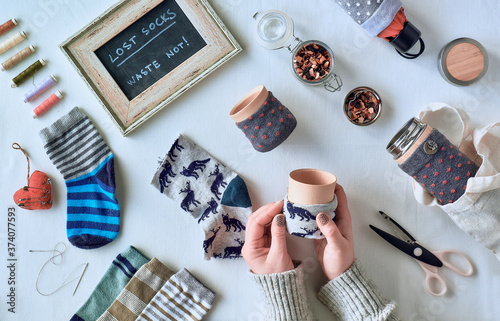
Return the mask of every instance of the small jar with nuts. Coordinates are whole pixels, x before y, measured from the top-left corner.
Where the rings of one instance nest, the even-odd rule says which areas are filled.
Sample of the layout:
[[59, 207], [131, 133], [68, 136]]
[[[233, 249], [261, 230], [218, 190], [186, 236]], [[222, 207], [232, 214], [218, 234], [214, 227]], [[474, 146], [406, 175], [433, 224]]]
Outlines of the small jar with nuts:
[[342, 86], [342, 79], [334, 73], [335, 61], [333, 52], [330, 47], [321, 41], [313, 40], [303, 41], [294, 35], [293, 30], [293, 22], [289, 16], [282, 12], [277, 10], [270, 10], [262, 13], [258, 12], [253, 16], [257, 21], [257, 40], [265, 49], [277, 49], [286, 48], [292, 53], [291, 66], [292, 71], [298, 80], [307, 85], [323, 85], [325, 89], [332, 92], [339, 91]]

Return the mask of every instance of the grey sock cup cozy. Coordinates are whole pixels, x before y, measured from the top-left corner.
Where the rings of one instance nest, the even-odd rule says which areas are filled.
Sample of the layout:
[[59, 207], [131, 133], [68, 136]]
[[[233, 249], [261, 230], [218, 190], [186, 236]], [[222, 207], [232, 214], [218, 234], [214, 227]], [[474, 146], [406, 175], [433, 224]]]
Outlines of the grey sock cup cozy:
[[[402, 170], [412, 177], [437, 199], [442, 204], [453, 203], [461, 197], [465, 191], [468, 179], [475, 176], [479, 167], [467, 157], [442, 134], [437, 129], [433, 129], [427, 138], [404, 163], [399, 165]], [[434, 154], [429, 153], [425, 146], [430, 142], [434, 142], [436, 150]]]
[[367, 31], [373, 38], [390, 25], [398, 11], [402, 6], [401, 0], [334, 0], [352, 19]]
[[333, 219], [335, 216], [335, 211], [338, 204], [336, 195], [331, 203], [319, 204], [303, 205], [290, 202], [287, 195], [284, 200], [283, 214], [286, 214], [286, 223], [288, 232], [293, 235], [305, 238], [314, 239], [320, 239], [324, 238], [316, 222], [316, 215], [323, 212]]
[[270, 91], [268, 97], [258, 111], [245, 120], [240, 122], [236, 123], [237, 127], [242, 130], [251, 143], [255, 150], [262, 152], [266, 152], [270, 151], [278, 146], [288, 138], [295, 128], [297, 124], [296, 119], [289, 109], [284, 106]]

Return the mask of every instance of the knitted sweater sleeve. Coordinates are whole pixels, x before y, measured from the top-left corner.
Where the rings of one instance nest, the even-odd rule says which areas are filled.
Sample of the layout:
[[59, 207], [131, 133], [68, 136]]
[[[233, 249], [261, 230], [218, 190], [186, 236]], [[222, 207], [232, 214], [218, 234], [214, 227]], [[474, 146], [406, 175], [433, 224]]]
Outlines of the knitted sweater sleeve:
[[264, 293], [268, 308], [266, 320], [273, 321], [313, 321], [315, 319], [309, 305], [303, 279], [303, 268], [300, 264], [298, 267], [292, 270], [281, 273], [256, 275], [252, 273], [252, 277]]
[[344, 321], [365, 320], [381, 321], [383, 320], [396, 321], [400, 320], [395, 311], [396, 304], [393, 302], [388, 302], [379, 292], [374, 285], [364, 274], [360, 266], [356, 261], [348, 270], [322, 287], [318, 295], [319, 300], [329, 308], [335, 314], [335, 320], [346, 320]]

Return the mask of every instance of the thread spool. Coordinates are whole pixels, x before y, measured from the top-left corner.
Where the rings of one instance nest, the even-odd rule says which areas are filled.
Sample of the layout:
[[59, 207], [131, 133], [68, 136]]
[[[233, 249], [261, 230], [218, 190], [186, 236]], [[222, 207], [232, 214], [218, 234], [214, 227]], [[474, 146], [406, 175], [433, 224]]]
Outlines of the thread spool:
[[2, 35], [11, 29], [15, 27], [18, 23], [16, 19], [12, 19], [8, 21], [1, 25], [0, 26], [0, 35]]
[[46, 64], [46, 63], [43, 59], [39, 59], [18, 75], [12, 79], [12, 82], [11, 87], [13, 88], [17, 87], [28, 79], [32, 76]]
[[5, 42], [0, 43], [0, 54], [4, 53], [5, 52], [21, 42], [27, 37], [26, 33], [24, 31], [20, 31], [4, 41]]
[[50, 88], [57, 83], [57, 79], [54, 75], [50, 75], [44, 79], [33, 88], [24, 95], [24, 102], [26, 103], [31, 101]]
[[57, 92], [53, 94], [33, 110], [33, 114], [32, 115], [34, 119], [41, 116], [44, 113], [58, 102], [63, 96], [61, 92], [57, 90]]
[[17, 53], [7, 60], [0, 65], [0, 69], [3, 71], [7, 70], [13, 67], [23, 60], [30, 56], [31, 54], [35, 52], [35, 47], [31, 45], [30, 45]]

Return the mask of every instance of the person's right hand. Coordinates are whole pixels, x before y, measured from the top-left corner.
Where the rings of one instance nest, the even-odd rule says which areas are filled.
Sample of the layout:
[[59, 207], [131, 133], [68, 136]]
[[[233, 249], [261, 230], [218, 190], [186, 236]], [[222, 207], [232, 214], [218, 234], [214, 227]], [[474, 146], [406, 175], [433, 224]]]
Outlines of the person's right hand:
[[316, 221], [325, 238], [320, 240], [316, 239], [314, 241], [315, 248], [319, 262], [327, 278], [331, 280], [339, 276], [347, 270], [354, 262], [355, 258], [353, 244], [351, 217], [347, 202], [347, 198], [343, 188], [338, 183], [335, 191], [338, 202], [338, 205], [335, 211], [335, 223], [326, 213], [321, 213], [316, 216]]

